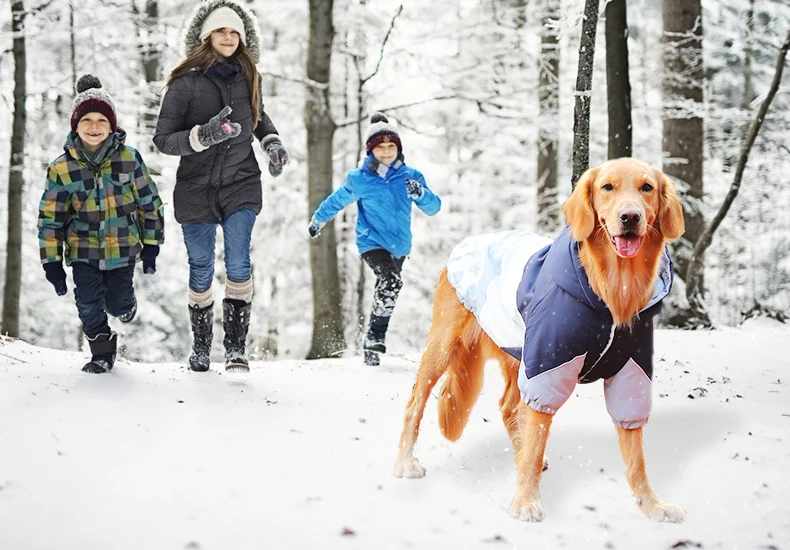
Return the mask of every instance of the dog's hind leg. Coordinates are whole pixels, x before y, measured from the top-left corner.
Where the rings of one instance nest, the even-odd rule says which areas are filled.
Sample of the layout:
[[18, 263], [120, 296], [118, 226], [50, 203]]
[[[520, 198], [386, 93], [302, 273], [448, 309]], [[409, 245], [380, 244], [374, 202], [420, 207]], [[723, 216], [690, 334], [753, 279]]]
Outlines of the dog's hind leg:
[[400, 439], [399, 450], [393, 473], [397, 477], [419, 478], [425, 476], [425, 469], [413, 454], [414, 446], [418, 437], [420, 424], [426, 403], [431, 391], [439, 379], [456, 359], [457, 351], [461, 346], [461, 336], [469, 323], [474, 317], [459, 301], [454, 290], [447, 280], [446, 271], [443, 271], [435, 294], [432, 324], [428, 337], [426, 348], [423, 354], [411, 396], [406, 407], [403, 431]]
[[685, 511], [679, 506], [662, 501], [654, 491], [647, 477], [643, 445], [643, 437], [642, 428], [630, 429], [618, 428], [619, 444], [626, 467], [626, 477], [639, 506], [643, 513], [653, 520], [677, 523], [683, 522], [685, 518]]
[[540, 499], [540, 484], [544, 463], [545, 450], [553, 415], [536, 411], [522, 402], [518, 407], [518, 422], [521, 435], [522, 445], [516, 450], [517, 480], [516, 494], [510, 506], [509, 512], [512, 517], [523, 521], [538, 522], [544, 520], [544, 512]]

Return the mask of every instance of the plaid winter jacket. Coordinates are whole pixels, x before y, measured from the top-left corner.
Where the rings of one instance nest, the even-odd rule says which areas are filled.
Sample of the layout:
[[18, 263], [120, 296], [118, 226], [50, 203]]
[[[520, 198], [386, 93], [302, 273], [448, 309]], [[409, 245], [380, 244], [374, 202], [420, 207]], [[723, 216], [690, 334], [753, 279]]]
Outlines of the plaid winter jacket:
[[67, 264], [83, 261], [106, 271], [134, 264], [143, 243], [160, 245], [164, 240], [163, 205], [154, 182], [139, 153], [125, 144], [125, 133], [120, 129], [108, 139], [114, 140], [100, 166], [94, 167], [76, 144], [76, 134], [71, 132], [64, 146], [65, 153], [53, 161], [48, 168], [46, 188], [41, 198], [38, 223], [41, 263], [60, 262], [65, 255]]

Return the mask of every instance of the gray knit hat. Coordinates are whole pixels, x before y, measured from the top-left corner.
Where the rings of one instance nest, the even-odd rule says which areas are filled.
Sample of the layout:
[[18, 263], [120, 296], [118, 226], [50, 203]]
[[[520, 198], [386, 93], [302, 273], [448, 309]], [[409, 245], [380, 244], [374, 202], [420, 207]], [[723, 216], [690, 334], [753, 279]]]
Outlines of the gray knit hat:
[[111, 97], [102, 87], [102, 83], [96, 76], [89, 74], [85, 74], [78, 81], [76, 85], [77, 94], [74, 99], [72, 105], [71, 124], [72, 131], [76, 131], [78, 123], [82, 117], [91, 112], [97, 112], [103, 114], [109, 121], [113, 132], [117, 131], [117, 118], [114, 103]]
[[396, 144], [399, 152], [402, 152], [402, 146], [400, 138], [395, 128], [389, 123], [388, 118], [382, 113], [378, 112], [371, 115], [371, 123], [366, 133], [365, 141], [366, 143], [366, 153], [371, 153], [373, 149], [387, 138], [391, 141]]

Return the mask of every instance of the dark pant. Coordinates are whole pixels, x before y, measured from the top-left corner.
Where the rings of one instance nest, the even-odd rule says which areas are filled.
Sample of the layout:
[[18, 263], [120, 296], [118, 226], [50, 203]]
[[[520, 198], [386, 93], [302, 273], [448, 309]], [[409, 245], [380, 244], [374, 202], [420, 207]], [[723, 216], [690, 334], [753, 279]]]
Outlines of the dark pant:
[[376, 276], [376, 281], [369, 329], [374, 332], [385, 333], [388, 327], [389, 321], [394, 309], [400, 291], [403, 285], [401, 274], [402, 268], [405, 258], [394, 258], [388, 251], [381, 249], [375, 249], [362, 254], [362, 258], [371, 268]]
[[106, 334], [110, 332], [107, 315], [118, 316], [128, 313], [134, 305], [134, 290], [133, 285], [134, 265], [105, 271], [84, 262], [74, 262], [72, 266], [76, 303], [80, 319], [83, 325], [83, 331], [88, 338], [93, 338], [100, 334]]

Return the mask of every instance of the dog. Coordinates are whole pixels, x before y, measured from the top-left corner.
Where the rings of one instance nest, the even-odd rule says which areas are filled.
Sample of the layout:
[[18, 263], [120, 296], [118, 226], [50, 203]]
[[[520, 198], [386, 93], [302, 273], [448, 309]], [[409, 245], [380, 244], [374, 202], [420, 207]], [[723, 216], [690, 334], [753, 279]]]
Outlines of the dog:
[[544, 453], [554, 413], [571, 395], [576, 384], [604, 378], [606, 403], [617, 429], [628, 482], [642, 512], [656, 521], [683, 522], [686, 511], [657, 497], [646, 476], [642, 429], [651, 409], [650, 380], [652, 373], [652, 321], [671, 285], [672, 266], [664, 245], [684, 233], [683, 211], [671, 180], [660, 171], [634, 159], [616, 159], [584, 172], [562, 209], [569, 226], [554, 240], [521, 232], [508, 232], [470, 237], [455, 248], [441, 274], [434, 298], [432, 323], [405, 416], [394, 476], [420, 479], [427, 472], [413, 453], [427, 398], [441, 375], [446, 374], [438, 402], [440, 430], [449, 441], [459, 440], [482, 387], [485, 361], [497, 359], [504, 375], [505, 389], [499, 404], [503, 422], [512, 441], [517, 469], [517, 487], [509, 512], [516, 519], [535, 522], [545, 519], [539, 493], [542, 471], [549, 465]]

